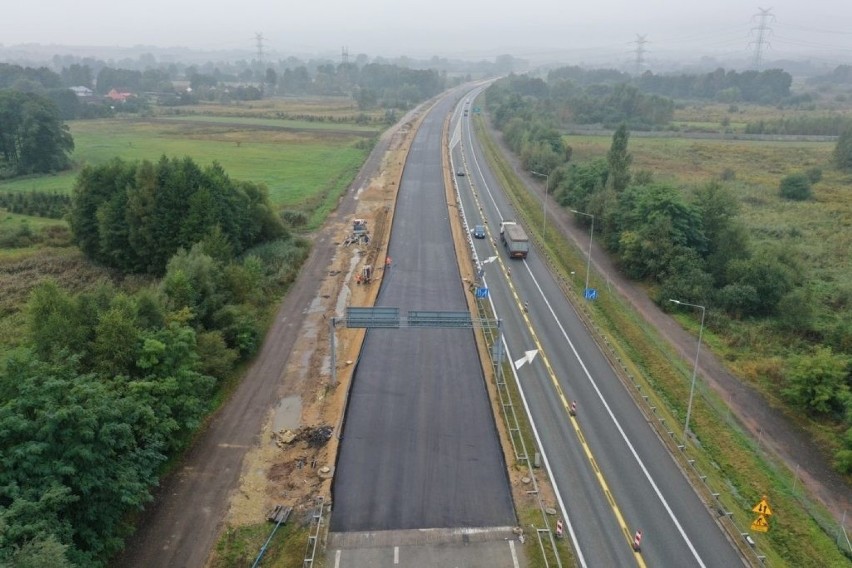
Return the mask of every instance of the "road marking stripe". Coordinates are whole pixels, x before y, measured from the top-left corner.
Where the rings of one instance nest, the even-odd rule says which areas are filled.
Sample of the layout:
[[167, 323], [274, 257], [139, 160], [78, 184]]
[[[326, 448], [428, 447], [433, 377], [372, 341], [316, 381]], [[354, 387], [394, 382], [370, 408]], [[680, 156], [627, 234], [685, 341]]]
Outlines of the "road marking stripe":
[[519, 568], [519, 563], [514, 543], [514, 540], [509, 540], [509, 545], [511, 553], [514, 568]]
[[[609, 504], [618, 524], [626, 536], [627, 544], [632, 547], [632, 538], [626, 522], [618, 505], [612, 495], [602, 471], [598, 467], [592, 451], [586, 441], [576, 417], [570, 415], [570, 405], [559, 382], [538, 336], [529, 318], [529, 314], [522, 309], [523, 304], [511, 279], [507, 280], [510, 291], [516, 303], [521, 310], [522, 316], [532, 337], [535, 347], [539, 350], [539, 354], [544, 365], [551, 383], [559, 398], [563, 408], [571, 424], [583, 451], [594, 472], [596, 478]], [[642, 556], [636, 556], [636, 560], [641, 568], [647, 568]], [[503, 259], [498, 256], [498, 263], [504, 268]], [[525, 262], [528, 271], [532, 278], [532, 273]], [[540, 288], [533, 277], [536, 287]]]
[[395, 546], [394, 549], [394, 563], [395, 565], [399, 564], [399, 546]]
[[339, 568], [340, 564], [341, 556], [341, 550], [337, 550], [335, 553], [335, 559], [334, 568]]
[[[525, 261], [525, 265], [538, 291], [574, 355], [587, 379], [595, 391], [623, 440], [627, 446], [659, 500], [664, 507], [673, 523], [700, 567], [705, 568], [703, 561], [648, 470], [624, 431], [621, 425], [606, 400], [577, 350], [544, 294], [537, 280]], [[569, 418], [578, 430], [580, 425], [575, 418], [569, 414]], [[637, 553], [635, 555], [640, 565], [645, 566], [641, 556]], [[632, 549], [633, 541], [627, 530], [627, 539]], [[546, 356], [542, 351], [541, 357], [546, 360]], [[550, 378], [555, 381], [555, 376]], [[621, 518], [620, 512], [616, 513]], [[590, 456], [590, 450], [586, 449]]]

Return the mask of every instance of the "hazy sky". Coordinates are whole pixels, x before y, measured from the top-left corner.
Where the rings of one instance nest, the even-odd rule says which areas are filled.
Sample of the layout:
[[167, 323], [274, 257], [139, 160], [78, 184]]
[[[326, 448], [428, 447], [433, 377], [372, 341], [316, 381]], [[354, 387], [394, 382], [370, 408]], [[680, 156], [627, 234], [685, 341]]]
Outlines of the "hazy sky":
[[[521, 56], [566, 49], [581, 50], [592, 60], [599, 51], [630, 53], [637, 34], [646, 34], [648, 55], [679, 51], [694, 53], [748, 54], [759, 5], [739, 0], [526, 0], [514, 2], [491, 0], [241, 0], [226, 2], [222, 0], [7, 0], [0, 16], [0, 43], [6, 46], [29, 43], [98, 46], [156, 45], [162, 47], [180, 46], [195, 49], [255, 49], [255, 33], [262, 32], [264, 48], [270, 54], [340, 51], [345, 45], [351, 55], [472, 56], [508, 52]], [[763, 6], [772, 8], [771, 56], [782, 57], [798, 51], [835, 58], [840, 54], [852, 62], [852, 0], [775, 0]]]

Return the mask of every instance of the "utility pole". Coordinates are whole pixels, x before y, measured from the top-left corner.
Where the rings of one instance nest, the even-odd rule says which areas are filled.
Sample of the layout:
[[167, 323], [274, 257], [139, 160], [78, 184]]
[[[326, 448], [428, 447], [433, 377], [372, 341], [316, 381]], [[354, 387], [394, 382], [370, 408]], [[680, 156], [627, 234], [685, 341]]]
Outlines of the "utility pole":
[[645, 44], [649, 42], [646, 39], [646, 35], [642, 35], [636, 34], [636, 40], [630, 43], [636, 44], [635, 55], [635, 75], [638, 76], [642, 73], [642, 69], [644, 66]]
[[775, 16], [771, 12], [772, 8], [767, 9], [759, 8], [760, 13], [753, 16], [753, 20], [758, 19], [758, 25], [750, 30], [757, 33], [757, 39], [749, 44], [755, 46], [754, 63], [754, 68], [759, 71], [762, 64], [762, 60], [764, 48], [770, 46], [769, 39], [772, 33], [772, 29], [768, 25], [775, 21]]

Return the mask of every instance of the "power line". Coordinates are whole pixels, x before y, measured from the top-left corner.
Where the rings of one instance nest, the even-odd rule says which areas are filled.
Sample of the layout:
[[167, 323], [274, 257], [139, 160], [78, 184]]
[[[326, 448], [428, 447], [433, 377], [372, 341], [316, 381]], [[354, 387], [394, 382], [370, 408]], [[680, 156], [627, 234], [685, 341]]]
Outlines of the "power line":
[[750, 43], [755, 45], [754, 64], [755, 69], [760, 69], [764, 47], [770, 47], [769, 39], [773, 30], [769, 27], [769, 23], [775, 22], [775, 16], [771, 12], [772, 8], [767, 9], [759, 8], [760, 13], [753, 16], [753, 19], [759, 19], [759, 23], [756, 27], [752, 28], [752, 32], [757, 32], [757, 40]]

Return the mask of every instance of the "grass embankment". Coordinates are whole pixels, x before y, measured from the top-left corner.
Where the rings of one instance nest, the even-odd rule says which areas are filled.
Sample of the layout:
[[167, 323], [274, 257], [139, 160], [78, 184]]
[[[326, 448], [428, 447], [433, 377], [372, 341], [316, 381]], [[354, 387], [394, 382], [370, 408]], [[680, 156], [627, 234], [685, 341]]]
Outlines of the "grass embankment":
[[[850, 562], [835, 545], [829, 526], [819, 523], [804, 508], [795, 491], [795, 482], [789, 473], [770, 461], [757, 444], [730, 422], [723, 402], [718, 401], [711, 392], [702, 389], [695, 401], [690, 426], [699, 441], [698, 448], [690, 446], [688, 456], [674, 450], [685, 470], [692, 471], [687, 459], [695, 460], [694, 465], [706, 479], [706, 487], [698, 482], [699, 493], [707, 500], [713, 500], [711, 493], [719, 493], [719, 509], [729, 512], [739, 528], [746, 531], [754, 518], [751, 509], [763, 495], [768, 495], [775, 513], [770, 520], [771, 530], [766, 534], [752, 534], [759, 551], [771, 566], [846, 566]], [[611, 358], [622, 361], [615, 368], [642, 388], [641, 394], [649, 397], [648, 405], [657, 407], [655, 426], [661, 430], [663, 439], [668, 438], [666, 430], [679, 430], [675, 425], [682, 423], [689, 392], [690, 369], [661, 337], [616, 294], [604, 293], [593, 304], [577, 301], [599, 332], [598, 339], [606, 337], [612, 347]], [[562, 237], [551, 231], [542, 247], [554, 270], [575, 291], [582, 288], [585, 271], [585, 256]], [[500, 182], [509, 192], [517, 211], [529, 221], [540, 215], [540, 199], [528, 192], [502, 157], [499, 150], [491, 140], [485, 143], [489, 159]], [[630, 149], [637, 169], [645, 168], [654, 159], [678, 146], [696, 144], [687, 140], [632, 140]], [[571, 138], [577, 160], [604, 156], [609, 146], [609, 138]], [[608, 283], [593, 274], [590, 286], [606, 291]], [[705, 329], [705, 340], [716, 348], [723, 341]], [[815, 159], [827, 150], [819, 145], [815, 150], [798, 149], [800, 156], [816, 151]], [[538, 223], [526, 223], [539, 242]], [[488, 140], [481, 123], [477, 118], [477, 126], [482, 139]], [[765, 151], [772, 153], [780, 150], [769, 144]], [[724, 164], [716, 162], [713, 168], [725, 168]], [[677, 153], [668, 158], [677, 164]], [[825, 184], [831, 186], [831, 178], [827, 174]], [[749, 158], [743, 157], [742, 168]], [[668, 439], [671, 448], [675, 441]]]
[[[238, 566], [251, 566], [259, 554], [263, 546], [269, 538], [275, 526], [272, 522], [229, 528], [218, 542], [210, 568], [228, 568]], [[291, 521], [279, 527], [272, 537], [265, 551], [261, 565], [279, 568], [297, 568], [303, 566], [309, 533], [307, 521], [303, 524]]]

